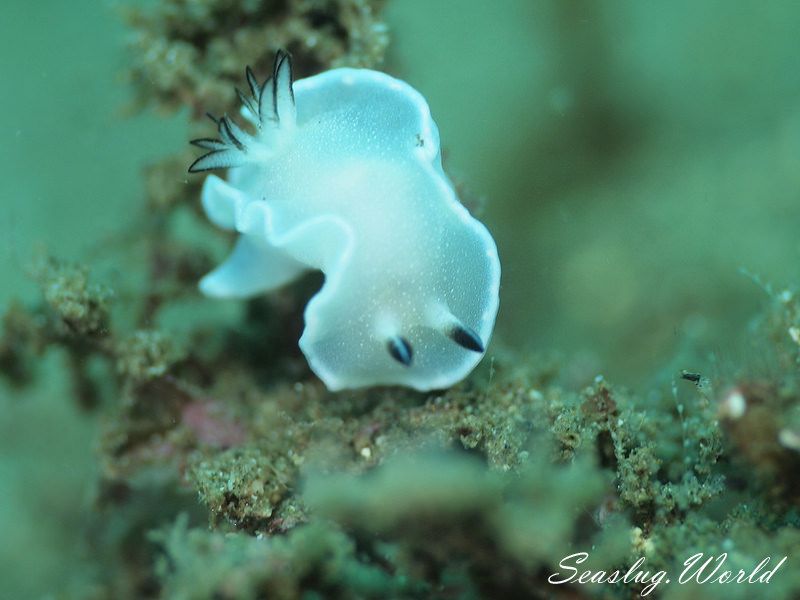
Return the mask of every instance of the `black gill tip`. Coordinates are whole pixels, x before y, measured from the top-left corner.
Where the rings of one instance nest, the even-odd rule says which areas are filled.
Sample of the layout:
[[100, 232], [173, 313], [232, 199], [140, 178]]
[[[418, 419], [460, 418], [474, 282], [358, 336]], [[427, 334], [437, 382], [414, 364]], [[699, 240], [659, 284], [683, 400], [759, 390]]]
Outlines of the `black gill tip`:
[[394, 336], [387, 341], [387, 348], [390, 355], [398, 362], [407, 367], [411, 365], [413, 357], [413, 350], [411, 344], [404, 338], [400, 336]]
[[188, 168], [187, 172], [191, 174], [214, 170], [215, 167], [211, 167], [199, 168], [198, 166], [200, 162], [212, 155], [217, 153], [217, 151], [213, 151], [203, 155], [195, 160]]
[[453, 326], [448, 332], [448, 336], [459, 345], [469, 350], [480, 353], [484, 353], [485, 349], [482, 341], [476, 332], [470, 328], [460, 324]]
[[273, 64], [273, 76], [275, 76], [284, 58], [284, 52], [282, 49], [278, 49], [276, 52]]

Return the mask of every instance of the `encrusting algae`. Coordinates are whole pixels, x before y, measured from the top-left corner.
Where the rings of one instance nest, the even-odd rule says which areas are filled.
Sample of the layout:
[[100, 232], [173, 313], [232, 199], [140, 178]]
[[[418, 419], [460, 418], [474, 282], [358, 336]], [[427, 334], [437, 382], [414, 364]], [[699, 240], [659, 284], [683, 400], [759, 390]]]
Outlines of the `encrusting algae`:
[[[176, 220], [189, 214], [203, 227], [196, 200], [198, 183], [180, 184], [190, 151], [149, 168], [142, 232], [149, 254], [143, 289], [130, 296], [95, 282], [86, 268], [51, 259], [37, 273], [44, 301], [33, 307], [12, 304], [5, 313], [0, 341], [0, 374], [18, 387], [35, 380], [39, 358], [57, 347], [71, 370], [76, 405], [101, 419], [100, 462], [88, 538], [86, 598], [472, 598], [509, 597], [630, 598], [643, 584], [552, 586], [546, 581], [565, 555], [588, 551], [587, 570], [625, 569], [643, 556], [650, 571], [680, 572], [682, 562], [696, 552], [731, 555], [732, 568], [751, 568], [765, 556], [786, 556], [800, 547], [800, 342], [800, 304], [795, 293], [775, 293], [755, 335], [770, 347], [771, 371], [754, 375], [746, 365], [731, 375], [685, 381], [675, 374], [675, 387], [641, 396], [616, 387], [601, 377], [577, 392], [560, 386], [556, 367], [497, 349], [466, 382], [445, 391], [424, 394], [391, 387], [332, 394], [312, 376], [296, 348], [304, 298], [318, 281], [310, 278], [286, 289], [278, 297], [249, 300], [241, 325], [211, 326], [202, 320], [180, 336], [159, 324], [161, 312], [191, 296], [217, 249], [176, 236]], [[131, 13], [136, 52], [131, 77], [141, 102], [171, 109], [189, 104], [197, 120], [208, 106], [220, 112], [235, 107], [232, 86], [244, 63], [264, 69], [278, 47], [290, 49], [301, 73], [310, 74], [336, 65], [379, 65], [388, 40], [378, 2], [352, 0], [170, 1]], [[753, 598], [752, 586], [660, 586], [654, 594], [672, 598]], [[788, 568], [769, 584], [770, 599], [800, 596], [800, 569]]]

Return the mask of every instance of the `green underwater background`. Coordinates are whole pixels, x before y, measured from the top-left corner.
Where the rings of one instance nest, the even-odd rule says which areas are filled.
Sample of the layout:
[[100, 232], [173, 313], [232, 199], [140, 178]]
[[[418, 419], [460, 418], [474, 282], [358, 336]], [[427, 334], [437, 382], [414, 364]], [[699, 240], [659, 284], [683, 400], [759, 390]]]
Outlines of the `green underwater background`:
[[[8, 1], [0, 24], [2, 139], [0, 210], [0, 598], [630, 598], [643, 591], [637, 584], [549, 585], [546, 580], [568, 553], [590, 552], [587, 568], [612, 571], [645, 556], [647, 568], [676, 575], [692, 553], [728, 554], [727, 569], [751, 569], [765, 556], [789, 558], [768, 584], [661, 584], [650, 598], [799, 598], [800, 594], [800, 36], [800, 4], [790, 1], [679, 0], [667, 3], [503, 0], [168, 0], [140, 2]], [[221, 302], [201, 297], [195, 282], [224, 256], [233, 239], [208, 224], [199, 206], [200, 176], [185, 171], [197, 153], [186, 142], [214, 131], [204, 112], [232, 111], [247, 63], [263, 77], [280, 47], [294, 54], [296, 78], [344, 65], [377, 68], [407, 81], [426, 97], [440, 131], [445, 165], [467, 207], [490, 229], [498, 245], [503, 270], [498, 323], [485, 359], [472, 375], [451, 390], [422, 394], [393, 387], [330, 394], [311, 372], [297, 346], [305, 303], [322, 282], [314, 275], [271, 295], [246, 302]]]

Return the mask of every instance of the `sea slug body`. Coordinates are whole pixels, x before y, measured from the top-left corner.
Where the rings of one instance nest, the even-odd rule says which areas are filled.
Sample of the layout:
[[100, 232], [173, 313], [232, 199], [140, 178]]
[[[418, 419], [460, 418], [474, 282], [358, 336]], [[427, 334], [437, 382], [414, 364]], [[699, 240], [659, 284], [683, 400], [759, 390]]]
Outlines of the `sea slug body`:
[[293, 82], [289, 55], [278, 52], [272, 77], [260, 85], [250, 69], [245, 70], [251, 95], [239, 92], [243, 114], [253, 126], [251, 134], [227, 117], [216, 119], [220, 138], [192, 141], [209, 152], [191, 164], [190, 172], [229, 168], [228, 181], [210, 174], [202, 189], [202, 202], [208, 218], [218, 226], [241, 234], [230, 257], [200, 281], [201, 292], [212, 297], [245, 298], [282, 286], [309, 269], [320, 269], [326, 282], [305, 308], [305, 329], [299, 343], [312, 369], [331, 390], [393, 384], [424, 390], [445, 388], [463, 379], [481, 359], [490, 338], [498, 308], [500, 266], [495, 244], [487, 229], [464, 209], [441, 165], [438, 132], [425, 99], [408, 84], [373, 70], [341, 68]]

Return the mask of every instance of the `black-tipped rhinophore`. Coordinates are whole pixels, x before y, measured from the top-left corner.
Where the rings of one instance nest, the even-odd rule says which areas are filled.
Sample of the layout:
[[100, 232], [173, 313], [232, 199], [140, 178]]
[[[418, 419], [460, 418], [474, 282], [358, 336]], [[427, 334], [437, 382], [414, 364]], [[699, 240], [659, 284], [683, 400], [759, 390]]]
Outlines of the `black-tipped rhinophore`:
[[387, 341], [387, 348], [390, 355], [397, 361], [407, 367], [411, 365], [413, 357], [413, 350], [408, 340], [400, 336], [394, 336]]
[[474, 352], [483, 353], [485, 349], [482, 341], [476, 332], [470, 328], [460, 324], [451, 327], [447, 333], [450, 338], [458, 344], [463, 347]]

